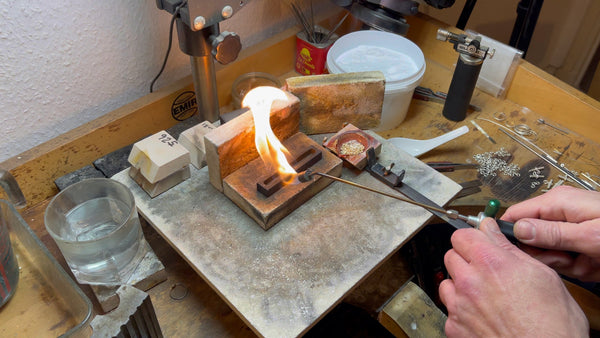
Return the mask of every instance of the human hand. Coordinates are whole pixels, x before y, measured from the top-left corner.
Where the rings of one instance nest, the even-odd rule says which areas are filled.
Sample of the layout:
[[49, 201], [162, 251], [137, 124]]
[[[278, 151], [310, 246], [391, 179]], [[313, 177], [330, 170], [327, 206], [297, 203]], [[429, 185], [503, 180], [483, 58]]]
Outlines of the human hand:
[[[508, 221], [515, 222], [514, 233], [517, 239], [531, 247], [523, 246], [522, 249], [533, 257], [553, 268], [559, 273], [585, 281], [600, 281], [600, 193], [566, 186], [560, 186], [544, 194], [509, 207], [501, 219]], [[579, 253], [579, 255], [571, 255], [568, 251]]]
[[448, 319], [445, 325], [446, 334], [450, 337], [460, 337], [481, 336], [492, 337], [509, 336], [513, 337], [532, 336], [540, 337], [555, 336], [559, 337], [566, 336], [572, 337], [587, 336], [589, 332], [588, 323], [584, 314], [570, 295], [556, 272], [523, 252], [509, 242], [499, 230], [497, 225], [491, 218], [487, 218], [480, 224], [480, 230], [470, 229], [460, 229], [455, 231], [451, 239], [453, 248], [447, 252], [444, 258], [445, 265], [452, 279], [443, 280], [439, 288], [439, 294], [448, 311]]

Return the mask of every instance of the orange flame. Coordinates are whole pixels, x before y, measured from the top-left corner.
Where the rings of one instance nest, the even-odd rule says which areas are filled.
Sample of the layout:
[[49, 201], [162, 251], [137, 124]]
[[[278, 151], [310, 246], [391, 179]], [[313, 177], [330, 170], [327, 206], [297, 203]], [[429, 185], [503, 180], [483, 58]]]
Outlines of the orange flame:
[[275, 100], [289, 100], [285, 92], [275, 87], [262, 86], [252, 89], [247, 93], [242, 102], [242, 107], [249, 107], [253, 115], [255, 127], [255, 142], [257, 150], [266, 167], [270, 170], [277, 171], [283, 183], [286, 184], [292, 183], [297, 173], [288, 162], [286, 156], [290, 153], [281, 143], [272, 130], [270, 123], [270, 118], [271, 106]]

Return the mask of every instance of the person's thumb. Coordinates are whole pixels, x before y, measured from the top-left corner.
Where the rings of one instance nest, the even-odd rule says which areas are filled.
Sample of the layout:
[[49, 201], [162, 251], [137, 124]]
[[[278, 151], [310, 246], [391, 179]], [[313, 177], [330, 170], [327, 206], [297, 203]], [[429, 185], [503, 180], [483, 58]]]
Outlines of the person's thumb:
[[568, 251], [573, 251], [582, 252], [582, 239], [583, 229], [577, 224], [569, 223], [565, 222], [547, 221], [535, 219], [523, 219], [516, 222], [514, 228], [515, 237], [521, 242], [525, 244], [541, 248]]

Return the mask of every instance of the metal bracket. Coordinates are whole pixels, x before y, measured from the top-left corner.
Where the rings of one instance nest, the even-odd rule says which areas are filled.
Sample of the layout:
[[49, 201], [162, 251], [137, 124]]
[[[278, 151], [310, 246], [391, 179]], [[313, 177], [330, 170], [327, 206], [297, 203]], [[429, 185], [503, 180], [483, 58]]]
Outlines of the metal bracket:
[[402, 170], [397, 174], [391, 171], [391, 168], [386, 168], [382, 165], [376, 162], [376, 156], [375, 152], [373, 148], [369, 148], [367, 151], [367, 165], [366, 170], [372, 175], [379, 180], [383, 182], [387, 185], [393, 188], [401, 186], [405, 174], [405, 170]]

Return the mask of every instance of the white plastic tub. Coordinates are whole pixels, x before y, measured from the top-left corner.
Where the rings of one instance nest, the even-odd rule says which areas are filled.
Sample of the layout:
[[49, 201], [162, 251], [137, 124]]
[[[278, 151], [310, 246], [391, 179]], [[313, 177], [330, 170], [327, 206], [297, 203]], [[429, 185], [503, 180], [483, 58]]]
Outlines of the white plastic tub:
[[375, 130], [385, 130], [395, 128], [405, 119], [414, 90], [421, 82], [426, 66], [424, 56], [420, 48], [411, 41], [399, 35], [381, 31], [367, 30], [349, 33], [336, 40], [327, 55], [327, 67], [329, 72], [333, 74], [368, 71], [382, 71], [386, 79], [384, 100], [380, 125]]

